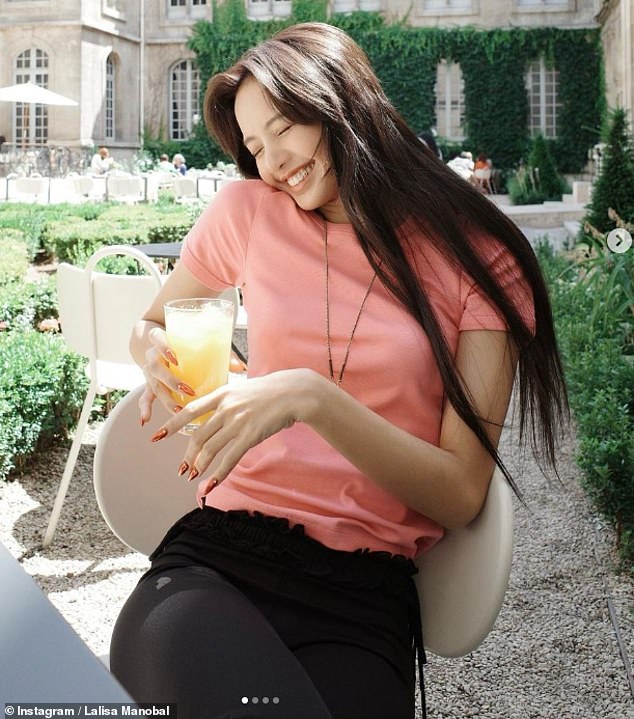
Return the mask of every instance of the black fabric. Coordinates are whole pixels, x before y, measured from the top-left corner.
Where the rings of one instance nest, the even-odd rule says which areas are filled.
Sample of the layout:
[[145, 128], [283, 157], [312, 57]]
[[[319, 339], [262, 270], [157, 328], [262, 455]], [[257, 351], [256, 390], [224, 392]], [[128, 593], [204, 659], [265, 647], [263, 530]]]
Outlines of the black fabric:
[[[176, 523], [152, 555], [152, 565], [125, 606], [115, 628], [111, 652], [111, 669], [132, 695], [140, 701], [177, 701], [186, 718], [252, 717], [362, 719], [412, 719], [414, 713], [415, 662], [418, 653], [421, 689], [423, 654], [417, 594], [412, 576], [416, 569], [411, 560], [382, 552], [333, 550], [306, 536], [301, 525], [290, 526], [287, 520], [241, 511], [225, 512], [208, 507], [191, 512]], [[270, 702], [240, 703], [251, 695]]]

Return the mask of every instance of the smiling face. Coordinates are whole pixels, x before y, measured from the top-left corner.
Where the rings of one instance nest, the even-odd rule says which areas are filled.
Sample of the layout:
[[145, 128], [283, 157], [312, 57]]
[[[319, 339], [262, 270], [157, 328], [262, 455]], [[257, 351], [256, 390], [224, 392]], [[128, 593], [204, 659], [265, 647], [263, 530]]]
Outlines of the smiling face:
[[241, 84], [235, 97], [235, 116], [242, 133], [244, 145], [255, 159], [261, 179], [269, 185], [290, 195], [301, 208], [308, 211], [318, 210], [327, 221], [342, 223], [349, 222], [340, 199], [335, 174], [332, 168], [326, 145], [322, 140], [322, 124], [300, 124], [287, 119], [276, 110], [265, 91], [253, 77], [248, 77]]

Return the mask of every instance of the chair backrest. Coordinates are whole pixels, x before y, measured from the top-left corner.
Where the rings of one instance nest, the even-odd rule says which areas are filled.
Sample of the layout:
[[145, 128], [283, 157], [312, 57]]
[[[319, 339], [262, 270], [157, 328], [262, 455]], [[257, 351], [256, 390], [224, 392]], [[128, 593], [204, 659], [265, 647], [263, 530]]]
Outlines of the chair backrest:
[[197, 197], [197, 183], [195, 178], [181, 176], [174, 179], [173, 189], [175, 197]]
[[[501, 607], [508, 581], [512, 551], [512, 507], [510, 489], [497, 471], [493, 476], [484, 508], [476, 520], [465, 529], [451, 532], [418, 560], [417, 586], [421, 603], [424, 643], [428, 650], [441, 656], [456, 657], [473, 651], [489, 633]], [[151, 422], [141, 429], [138, 419], [138, 400], [143, 388], [136, 388], [119, 402], [102, 427], [94, 458], [94, 483], [98, 505], [109, 527], [120, 540], [133, 549], [147, 555], [154, 550], [172, 524], [181, 516], [195, 507], [196, 482], [190, 483], [177, 476], [177, 470], [186, 449], [188, 437], [178, 434], [163, 442], [153, 443], [149, 439], [167, 418], [167, 412], [155, 401]]]
[[[94, 361], [102, 360], [110, 362], [133, 363], [128, 347], [133, 326], [149, 306], [162, 285], [162, 277], [153, 262], [140, 251], [128, 246], [117, 245], [102, 248], [90, 257], [84, 269], [61, 262], [57, 270], [57, 283], [59, 314], [63, 337], [70, 348]], [[110, 255], [122, 255], [134, 257], [150, 275], [119, 275], [94, 272], [98, 260]]]
[[35, 199], [38, 199], [47, 195], [49, 190], [49, 182], [48, 178], [38, 177], [30, 176], [32, 177], [18, 177], [15, 181], [15, 191], [21, 195], [28, 195]]
[[491, 480], [486, 501], [478, 517], [466, 527], [458, 530], [447, 531], [443, 539], [417, 560], [418, 572], [416, 580], [420, 600], [425, 647], [434, 653], [446, 657], [457, 657], [470, 653], [484, 640], [492, 628], [502, 605], [508, 584], [512, 559], [513, 535], [513, 515], [512, 492], [500, 471], [496, 469]]
[[492, 168], [479, 168], [474, 171], [475, 178], [482, 180], [490, 180], [492, 173]]
[[145, 199], [145, 178], [137, 176], [109, 175], [106, 178], [106, 187], [108, 199], [112, 200], [137, 201]]

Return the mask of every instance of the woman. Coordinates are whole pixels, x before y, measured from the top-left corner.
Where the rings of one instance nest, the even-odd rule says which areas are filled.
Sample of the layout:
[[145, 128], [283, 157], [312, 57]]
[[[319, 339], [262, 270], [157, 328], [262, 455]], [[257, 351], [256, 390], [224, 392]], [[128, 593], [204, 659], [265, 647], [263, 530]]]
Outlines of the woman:
[[[174, 413], [153, 439], [162, 442], [195, 416], [214, 413], [192, 437], [177, 473], [198, 480], [199, 508], [177, 523], [152, 555], [152, 564], [122, 611], [113, 636], [111, 663], [114, 673], [139, 701], [178, 701], [180, 717], [411, 718], [415, 710], [414, 646], [421, 647], [412, 559], [442, 537], [443, 529], [468, 524], [481, 509], [495, 463], [504, 468], [496, 449], [518, 366], [521, 424], [543, 438], [548, 457], [554, 464], [554, 430], [568, 407], [546, 290], [530, 245], [511, 222], [428, 151], [387, 100], [363, 53], [347, 35], [330, 25], [311, 23], [289, 27], [245, 54], [231, 69], [210, 79], [205, 99], [206, 124], [246, 178], [223, 189], [186, 238], [181, 261], [137, 328], [131, 347], [149, 382], [140, 403], [141, 422], [148, 421], [156, 397]], [[179, 412], [170, 398], [177, 385], [168, 365], [178, 360], [165, 341], [163, 302], [183, 296], [212, 296], [233, 285], [242, 287], [249, 317], [249, 380], [195, 399]]]

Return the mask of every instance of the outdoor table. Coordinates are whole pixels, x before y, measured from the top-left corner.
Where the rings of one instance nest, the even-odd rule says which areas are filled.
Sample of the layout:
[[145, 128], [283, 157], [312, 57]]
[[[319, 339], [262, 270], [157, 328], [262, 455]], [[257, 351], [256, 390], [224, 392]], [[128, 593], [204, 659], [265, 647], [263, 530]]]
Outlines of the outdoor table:
[[0, 594], [0, 665], [2, 669], [0, 676], [0, 696], [3, 702], [60, 702], [131, 703], [132, 699], [64, 619], [25, 570], [0, 542], [0, 575], [4, 589]]
[[149, 257], [158, 258], [175, 259], [179, 259], [182, 246], [182, 241], [177, 242], [154, 243], [139, 245], [135, 245], [135, 248], [141, 251]]

